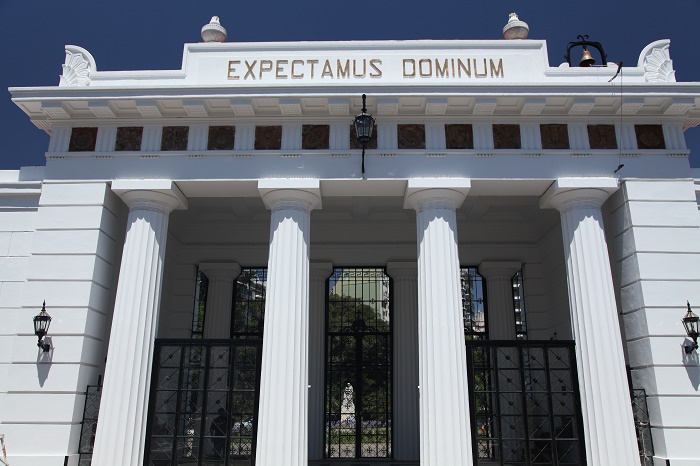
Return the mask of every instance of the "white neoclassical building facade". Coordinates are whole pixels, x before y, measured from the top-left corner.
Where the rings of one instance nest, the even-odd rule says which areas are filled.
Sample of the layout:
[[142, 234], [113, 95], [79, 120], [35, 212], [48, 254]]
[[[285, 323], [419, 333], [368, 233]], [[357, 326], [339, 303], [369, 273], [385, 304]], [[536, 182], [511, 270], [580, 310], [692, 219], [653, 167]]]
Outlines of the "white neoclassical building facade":
[[[228, 43], [217, 22], [203, 29], [206, 42], [184, 45], [182, 69], [169, 71], [100, 71], [88, 50], [68, 45], [59, 86], [10, 89], [13, 101], [50, 140], [45, 166], [0, 172], [0, 425], [9, 465], [184, 466], [379, 464], [432, 466], [497, 465], [688, 466], [700, 464], [700, 364], [681, 322], [687, 303], [700, 305], [700, 174], [691, 169], [683, 131], [700, 123], [700, 83], [676, 83], [667, 39], [642, 49], [636, 67], [550, 65], [544, 40]], [[372, 138], [363, 148], [351, 126], [364, 103], [376, 121]], [[37, 347], [32, 321], [44, 302], [52, 320], [42, 348]]]

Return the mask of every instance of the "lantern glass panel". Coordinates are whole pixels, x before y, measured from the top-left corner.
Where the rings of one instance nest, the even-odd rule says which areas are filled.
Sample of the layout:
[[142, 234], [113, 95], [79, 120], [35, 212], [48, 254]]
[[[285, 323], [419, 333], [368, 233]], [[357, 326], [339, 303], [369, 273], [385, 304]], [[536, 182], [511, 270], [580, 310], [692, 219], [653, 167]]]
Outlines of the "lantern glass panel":
[[699, 328], [699, 324], [700, 318], [692, 312], [688, 312], [684, 318], [683, 323], [685, 327], [687, 335], [692, 338], [700, 336]]
[[362, 143], [366, 143], [371, 139], [373, 127], [373, 118], [369, 115], [364, 114], [356, 116], [355, 121], [355, 128], [358, 141]]
[[42, 337], [48, 333], [49, 325], [50, 327], [51, 318], [46, 312], [42, 312], [34, 317], [34, 326], [35, 334]]

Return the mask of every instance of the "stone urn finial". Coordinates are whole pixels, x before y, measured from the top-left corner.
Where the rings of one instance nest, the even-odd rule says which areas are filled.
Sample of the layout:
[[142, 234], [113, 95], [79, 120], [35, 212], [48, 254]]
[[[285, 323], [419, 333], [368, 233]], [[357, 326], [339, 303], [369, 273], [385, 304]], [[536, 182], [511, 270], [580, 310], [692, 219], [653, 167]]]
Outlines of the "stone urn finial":
[[515, 12], [510, 13], [508, 22], [503, 29], [503, 35], [504, 39], [508, 40], [521, 39], [527, 39], [529, 31], [529, 27], [527, 23], [520, 20]]
[[221, 26], [218, 16], [212, 16], [210, 23], [202, 27], [201, 36], [204, 42], [225, 42], [227, 37], [227, 32], [225, 28]]

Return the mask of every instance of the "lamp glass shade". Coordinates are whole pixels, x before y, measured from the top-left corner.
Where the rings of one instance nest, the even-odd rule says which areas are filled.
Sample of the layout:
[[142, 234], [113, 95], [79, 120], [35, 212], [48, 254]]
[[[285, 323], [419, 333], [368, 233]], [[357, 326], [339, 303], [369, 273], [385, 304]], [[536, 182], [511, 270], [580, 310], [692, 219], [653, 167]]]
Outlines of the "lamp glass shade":
[[374, 120], [371, 115], [366, 115], [368, 114], [364, 113], [356, 116], [354, 121], [357, 140], [361, 143], [364, 144], [368, 143], [371, 140], [374, 123]]
[[688, 336], [689, 337], [695, 340], [700, 336], [700, 318], [696, 315], [689, 309], [682, 321]]
[[34, 327], [35, 335], [41, 339], [47, 334], [51, 321], [51, 316], [42, 308], [41, 312], [33, 318]]

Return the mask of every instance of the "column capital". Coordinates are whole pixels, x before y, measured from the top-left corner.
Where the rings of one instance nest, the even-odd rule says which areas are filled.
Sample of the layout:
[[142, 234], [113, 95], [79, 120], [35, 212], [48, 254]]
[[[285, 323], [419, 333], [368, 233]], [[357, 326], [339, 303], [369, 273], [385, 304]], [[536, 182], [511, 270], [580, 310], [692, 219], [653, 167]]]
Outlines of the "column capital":
[[174, 210], [183, 210], [188, 208], [188, 200], [172, 180], [162, 179], [139, 180], [129, 179], [122, 180], [114, 180], [112, 183], [112, 191], [116, 193], [126, 203], [130, 210], [153, 210], [162, 211], [168, 213]]
[[300, 210], [308, 212], [315, 209], [321, 208], [321, 198], [320, 181], [317, 179], [262, 179], [258, 181], [258, 189], [267, 208], [273, 211], [290, 209], [291, 210]]
[[203, 272], [209, 279], [219, 279], [217, 278], [233, 280], [241, 274], [241, 268], [239, 264], [233, 262], [229, 263], [217, 262], [203, 262], [199, 264], [199, 271]]
[[540, 208], [554, 208], [562, 212], [570, 210], [579, 206], [589, 206], [600, 207], [607, 200], [609, 196], [619, 188], [619, 184], [617, 178], [559, 178], [554, 182], [540, 199]]
[[388, 262], [386, 268], [387, 272], [390, 277], [394, 279], [403, 278], [417, 278], [417, 264], [414, 260], [413, 262]]
[[310, 279], [327, 279], [333, 272], [333, 264], [329, 262], [311, 262], [309, 272], [310, 270]]
[[522, 263], [515, 261], [484, 261], [478, 266], [479, 274], [489, 281], [489, 279], [506, 278], [509, 280], [522, 268]]
[[418, 211], [422, 211], [427, 208], [439, 208], [456, 209], [460, 207], [471, 187], [470, 179], [462, 178], [416, 178], [408, 180], [404, 202], [404, 208], [411, 208]]

